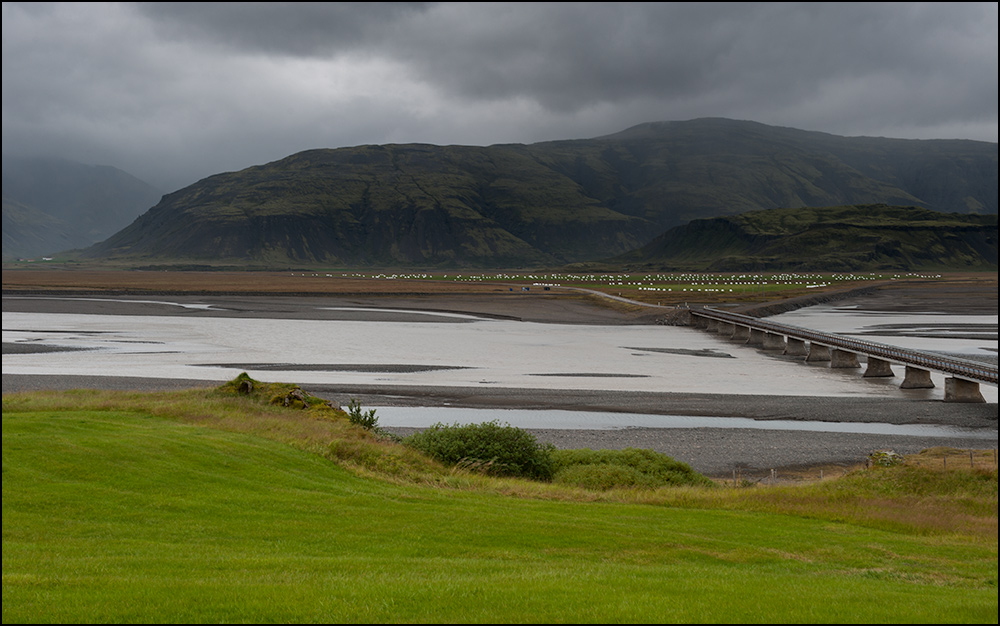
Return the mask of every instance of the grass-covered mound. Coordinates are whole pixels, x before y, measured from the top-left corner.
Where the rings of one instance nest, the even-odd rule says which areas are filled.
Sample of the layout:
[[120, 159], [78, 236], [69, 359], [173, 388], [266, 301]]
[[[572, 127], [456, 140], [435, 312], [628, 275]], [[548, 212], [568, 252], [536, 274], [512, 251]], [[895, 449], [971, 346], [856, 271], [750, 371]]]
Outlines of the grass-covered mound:
[[232, 380], [225, 383], [218, 388], [219, 393], [247, 396], [258, 402], [290, 408], [308, 410], [313, 417], [322, 417], [333, 419], [348, 417], [348, 413], [338, 406], [334, 406], [331, 402], [307, 393], [297, 385], [286, 383], [264, 383], [251, 378], [245, 371]]
[[716, 485], [711, 480], [696, 472], [689, 466], [661, 453], [644, 449], [627, 448], [623, 450], [592, 450], [588, 449], [560, 450], [552, 452], [552, 459], [555, 470], [553, 480], [557, 483], [577, 486], [589, 489], [604, 490], [621, 487], [652, 488], [674, 486], [695, 486], [710, 487]]

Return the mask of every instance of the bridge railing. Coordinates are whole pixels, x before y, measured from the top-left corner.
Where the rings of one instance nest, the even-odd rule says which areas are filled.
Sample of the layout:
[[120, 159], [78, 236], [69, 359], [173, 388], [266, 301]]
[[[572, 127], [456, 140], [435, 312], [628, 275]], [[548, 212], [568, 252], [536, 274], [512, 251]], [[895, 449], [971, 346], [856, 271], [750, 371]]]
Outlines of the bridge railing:
[[689, 310], [692, 315], [718, 320], [814, 343], [829, 347], [866, 355], [901, 364], [948, 374], [960, 379], [998, 386], [998, 368], [983, 363], [858, 339], [775, 322], [710, 308]]

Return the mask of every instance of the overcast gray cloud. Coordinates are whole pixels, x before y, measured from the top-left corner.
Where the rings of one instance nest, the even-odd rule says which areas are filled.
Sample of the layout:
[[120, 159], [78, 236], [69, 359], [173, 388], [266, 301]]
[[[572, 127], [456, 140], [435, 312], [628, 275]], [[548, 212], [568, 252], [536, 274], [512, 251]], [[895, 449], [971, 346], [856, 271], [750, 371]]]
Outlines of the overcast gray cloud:
[[3, 3], [3, 154], [45, 154], [116, 166], [169, 190], [218, 172], [271, 161], [308, 148], [410, 142], [483, 145], [600, 136], [644, 122], [718, 116], [839, 134], [997, 141], [998, 81], [997, 3], [821, 3], [164, 3], [86, 4]]

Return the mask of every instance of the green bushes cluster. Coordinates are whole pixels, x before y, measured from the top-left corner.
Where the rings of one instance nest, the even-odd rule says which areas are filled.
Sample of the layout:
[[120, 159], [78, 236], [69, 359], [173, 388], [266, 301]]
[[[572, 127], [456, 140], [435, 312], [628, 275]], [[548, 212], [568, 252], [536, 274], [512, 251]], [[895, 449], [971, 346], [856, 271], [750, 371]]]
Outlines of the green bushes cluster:
[[552, 444], [539, 444], [533, 434], [520, 429], [492, 421], [487, 423], [449, 426], [438, 423], [423, 431], [410, 436], [403, 440], [406, 444], [447, 465], [461, 466], [492, 475], [521, 477], [547, 481], [553, 478], [552, 453], [556, 450]]
[[521, 477], [548, 481], [595, 490], [605, 490], [622, 487], [653, 488], [668, 486], [715, 486], [711, 480], [696, 472], [687, 465], [661, 453], [643, 449], [605, 450], [558, 450], [551, 444], [540, 444], [531, 433], [492, 421], [480, 424], [446, 426], [439, 423], [404, 440], [406, 444], [447, 465], [464, 467], [492, 475]]
[[656, 488], [666, 486], [683, 486], [687, 485], [708, 486], [714, 485], [711, 480], [696, 472], [689, 466], [666, 455], [647, 449], [628, 448], [621, 450], [592, 450], [588, 449], [558, 450], [552, 452], [552, 460], [555, 471], [553, 482], [597, 490], [605, 490], [618, 487]]

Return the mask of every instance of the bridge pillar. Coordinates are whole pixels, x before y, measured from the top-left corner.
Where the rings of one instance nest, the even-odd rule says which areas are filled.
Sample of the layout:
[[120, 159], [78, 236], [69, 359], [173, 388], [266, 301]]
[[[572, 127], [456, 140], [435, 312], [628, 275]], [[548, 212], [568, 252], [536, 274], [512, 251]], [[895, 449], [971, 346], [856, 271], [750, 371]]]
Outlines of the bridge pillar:
[[806, 341], [797, 339], [790, 337], [786, 338], [786, 344], [784, 354], [790, 356], [806, 356], [809, 352], [806, 346]]
[[709, 319], [707, 325], [706, 330], [709, 332], [717, 332], [718, 327], [719, 325], [719, 321], [715, 319]]
[[906, 366], [904, 379], [899, 388], [906, 389], [935, 388], [928, 370], [923, 370], [910, 366]]
[[764, 331], [752, 328], [750, 330], [749, 337], [746, 343], [747, 345], [756, 346], [762, 346], [764, 343], [764, 337], [766, 333]]
[[855, 353], [845, 351], [837, 349], [833, 349], [831, 352], [831, 368], [861, 368]]
[[945, 379], [945, 402], [952, 402], [985, 403], [985, 399], [980, 391], [979, 383], [950, 377]]
[[731, 323], [720, 321], [718, 325], [717, 330], [718, 334], [728, 337], [731, 337], [735, 328], [735, 325]]
[[785, 350], [785, 339], [783, 335], [771, 333], [765, 333], [762, 347], [766, 350]]
[[741, 340], [745, 342], [749, 340], [750, 336], [750, 328], [746, 326], [739, 325], [735, 325], [732, 337], [733, 340]]
[[888, 361], [871, 357], [868, 357], [866, 370], [862, 376], [866, 378], [871, 377], [894, 377], [894, 374]]
[[703, 329], [707, 328], [708, 324], [708, 319], [702, 316], [698, 315], [692, 315], [692, 325], [696, 328]]
[[810, 342], [810, 346], [809, 353], [806, 358], [806, 362], [826, 362], [831, 361], [831, 355], [829, 347]]

